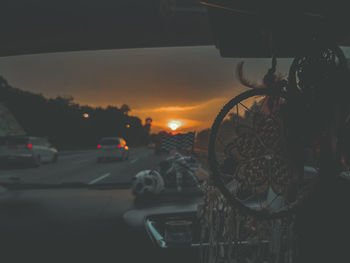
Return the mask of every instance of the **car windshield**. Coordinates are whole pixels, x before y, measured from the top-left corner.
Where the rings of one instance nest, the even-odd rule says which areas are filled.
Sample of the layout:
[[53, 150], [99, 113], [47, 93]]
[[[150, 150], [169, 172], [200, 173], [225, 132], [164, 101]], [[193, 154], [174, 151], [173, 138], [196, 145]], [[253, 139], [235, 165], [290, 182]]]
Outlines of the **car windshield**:
[[[0, 80], [1, 104], [1, 133], [6, 136], [0, 136], [1, 147], [0, 152], [1, 161], [0, 182], [7, 182], [14, 178], [18, 178], [20, 182], [53, 184], [71, 182], [102, 184], [128, 182], [139, 172], [146, 169], [160, 169], [160, 163], [176, 151], [187, 156], [193, 156], [201, 166], [204, 173], [208, 173], [207, 154], [210, 127], [217, 113], [230, 97], [237, 95], [246, 89], [233, 73], [241, 59], [221, 58], [214, 46], [199, 46], [197, 47], [178, 47], [59, 53], [52, 53], [26, 56], [4, 57], [0, 58], [1, 76]], [[246, 78], [259, 83], [272, 62], [268, 59], [245, 59]], [[166, 145], [169, 137], [177, 138], [178, 135], [188, 136], [183, 145], [172, 146]], [[279, 59], [278, 69], [280, 73], [286, 75], [292, 59]], [[108, 152], [103, 146], [117, 146]]]
[[[226, 100], [227, 94], [238, 94], [243, 88], [231, 73], [238, 60], [221, 59], [214, 46], [201, 46], [197, 47], [179, 47], [57, 53], [9, 57], [0, 58], [1, 76], [0, 80], [1, 104], [1, 133], [7, 136], [2, 136], [0, 153], [1, 163], [0, 182], [10, 182], [14, 178], [23, 183], [34, 183], [53, 184], [71, 182], [106, 184], [130, 182], [137, 172], [148, 169], [160, 169], [160, 163], [177, 151], [189, 157], [194, 152], [205, 153], [207, 146], [206, 131], [211, 125], [216, 113]], [[161, 139], [170, 136], [182, 135], [188, 136], [188, 142], [179, 148], [163, 149]], [[256, 70], [257, 74], [262, 74], [270, 62], [267, 60], [258, 62], [258, 66], [253, 62], [249, 62], [247, 66]], [[200, 157], [196, 162], [201, 163], [206, 157]], [[109, 152], [104, 146], [114, 146]], [[212, 78], [207, 71], [217, 76]], [[221, 84], [216, 83], [219, 78]]]

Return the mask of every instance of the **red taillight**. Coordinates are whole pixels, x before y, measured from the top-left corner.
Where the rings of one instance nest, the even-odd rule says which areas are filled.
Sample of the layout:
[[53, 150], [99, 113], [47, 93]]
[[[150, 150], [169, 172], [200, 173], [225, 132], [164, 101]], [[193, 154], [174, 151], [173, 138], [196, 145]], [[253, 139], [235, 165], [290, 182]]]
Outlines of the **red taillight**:
[[97, 148], [100, 149], [101, 147], [101, 145], [97, 145]]
[[121, 148], [121, 147], [120, 143], [117, 147], [120, 148]]
[[31, 149], [33, 147], [32, 144], [28, 144], [26, 147], [26, 149]]

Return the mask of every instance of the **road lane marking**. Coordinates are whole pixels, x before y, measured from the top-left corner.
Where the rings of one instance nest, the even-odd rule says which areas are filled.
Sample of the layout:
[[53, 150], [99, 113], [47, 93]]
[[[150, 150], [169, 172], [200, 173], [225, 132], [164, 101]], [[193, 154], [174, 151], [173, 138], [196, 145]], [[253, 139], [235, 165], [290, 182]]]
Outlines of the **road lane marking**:
[[134, 163], [139, 159], [137, 158], [134, 159], [129, 162], [130, 164]]
[[89, 185], [94, 184], [102, 180], [111, 175], [111, 173], [107, 173], [93, 180], [88, 183]]

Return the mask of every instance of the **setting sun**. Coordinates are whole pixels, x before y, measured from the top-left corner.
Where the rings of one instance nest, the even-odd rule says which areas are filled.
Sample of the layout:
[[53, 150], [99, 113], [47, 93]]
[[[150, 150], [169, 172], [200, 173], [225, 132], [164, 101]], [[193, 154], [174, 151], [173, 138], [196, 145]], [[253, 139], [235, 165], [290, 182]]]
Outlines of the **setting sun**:
[[167, 125], [170, 129], [174, 131], [178, 129], [178, 128], [182, 126], [182, 122], [178, 120], [172, 120], [168, 121]]

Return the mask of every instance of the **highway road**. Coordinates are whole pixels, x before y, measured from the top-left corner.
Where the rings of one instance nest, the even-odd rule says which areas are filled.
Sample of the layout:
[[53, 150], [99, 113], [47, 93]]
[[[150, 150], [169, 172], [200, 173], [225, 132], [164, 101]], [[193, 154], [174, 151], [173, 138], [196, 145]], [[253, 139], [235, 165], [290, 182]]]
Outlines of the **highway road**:
[[24, 183], [33, 183], [52, 184], [77, 182], [91, 184], [126, 183], [130, 182], [133, 176], [138, 172], [145, 169], [152, 169], [157, 168], [160, 160], [166, 156], [155, 155], [153, 150], [145, 147], [135, 148], [130, 149], [130, 155], [128, 160], [124, 161], [113, 161], [97, 163], [97, 150], [81, 151], [61, 152], [58, 159], [57, 163], [42, 164], [39, 168], [29, 168], [16, 166], [4, 168], [0, 170], [0, 182], [7, 182], [15, 180]]

